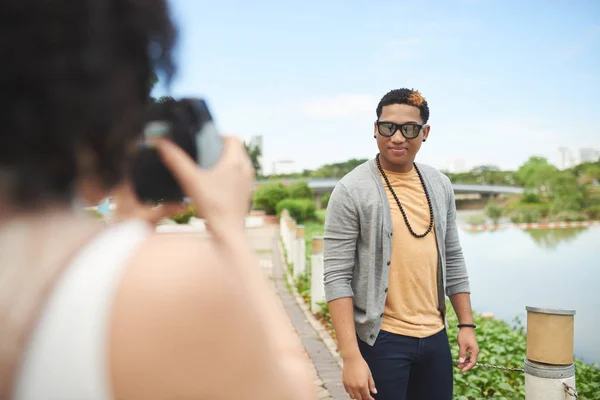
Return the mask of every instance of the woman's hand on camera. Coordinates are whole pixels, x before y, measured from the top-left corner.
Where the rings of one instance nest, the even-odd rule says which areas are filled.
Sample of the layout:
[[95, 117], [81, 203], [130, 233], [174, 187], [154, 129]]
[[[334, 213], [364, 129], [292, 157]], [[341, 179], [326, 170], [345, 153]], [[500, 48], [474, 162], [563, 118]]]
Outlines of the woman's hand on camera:
[[220, 159], [216, 165], [209, 169], [202, 169], [178, 146], [166, 139], [156, 141], [157, 148], [162, 159], [167, 168], [171, 171], [183, 190], [193, 202], [199, 215], [205, 219], [210, 230], [220, 239], [232, 238], [233, 234], [243, 233], [245, 225], [245, 217], [248, 211], [252, 186], [254, 178], [254, 169], [243, 142], [235, 138], [229, 137], [224, 137], [224, 149]]

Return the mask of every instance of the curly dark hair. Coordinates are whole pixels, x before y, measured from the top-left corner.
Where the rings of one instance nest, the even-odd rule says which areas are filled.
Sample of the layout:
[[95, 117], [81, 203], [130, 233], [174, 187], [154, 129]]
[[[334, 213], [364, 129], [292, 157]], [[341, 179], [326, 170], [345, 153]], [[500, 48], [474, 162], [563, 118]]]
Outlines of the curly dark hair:
[[405, 104], [419, 108], [421, 117], [425, 125], [429, 118], [429, 110], [428, 103], [419, 91], [412, 89], [402, 88], [392, 90], [384, 95], [380, 101], [376, 109], [377, 119], [381, 117], [382, 110], [384, 106], [395, 104]]
[[143, 116], [152, 85], [158, 72], [169, 82], [175, 70], [172, 54], [176, 33], [166, 0], [55, 0], [1, 0], [0, 5], [0, 130], [0, 190], [16, 207], [31, 208], [47, 202], [71, 202], [78, 179], [93, 177], [108, 190], [123, 178], [131, 150], [142, 129]]

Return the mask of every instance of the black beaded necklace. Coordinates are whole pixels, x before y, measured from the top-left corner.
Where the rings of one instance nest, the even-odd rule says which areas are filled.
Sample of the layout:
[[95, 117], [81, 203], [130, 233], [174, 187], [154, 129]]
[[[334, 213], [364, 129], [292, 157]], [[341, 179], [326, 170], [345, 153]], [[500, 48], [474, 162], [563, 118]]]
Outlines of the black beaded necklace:
[[430, 217], [430, 221], [429, 226], [425, 233], [421, 234], [416, 234], [413, 230], [407, 218], [407, 216], [400, 202], [387, 177], [380, 163], [379, 154], [377, 154], [376, 158], [376, 162], [377, 166], [385, 181], [397, 204], [403, 216], [405, 222], [410, 232], [414, 237], [419, 238], [423, 238], [432, 231], [433, 225], [433, 221], [434, 221], [432, 205], [427, 189], [424, 183], [423, 178], [420, 171], [415, 163], [413, 163], [415, 169], [418, 175], [424, 191], [427, 201], [429, 208]]

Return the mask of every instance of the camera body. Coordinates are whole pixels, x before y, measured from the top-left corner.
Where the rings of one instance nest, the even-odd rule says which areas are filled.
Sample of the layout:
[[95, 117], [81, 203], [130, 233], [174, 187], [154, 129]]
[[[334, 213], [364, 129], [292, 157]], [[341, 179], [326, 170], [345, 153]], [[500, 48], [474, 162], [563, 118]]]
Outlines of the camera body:
[[142, 140], [132, 163], [130, 172], [133, 188], [136, 195], [141, 202], [155, 204], [161, 202], [181, 202], [185, 200], [185, 195], [173, 175], [164, 165], [150, 139], [157, 137], [164, 137], [169, 139], [182, 149], [202, 168], [210, 168], [217, 163], [222, 153], [223, 147], [222, 138], [216, 128], [211, 114], [206, 103], [203, 99], [187, 98], [176, 100], [169, 98], [150, 105], [147, 110], [146, 123]]

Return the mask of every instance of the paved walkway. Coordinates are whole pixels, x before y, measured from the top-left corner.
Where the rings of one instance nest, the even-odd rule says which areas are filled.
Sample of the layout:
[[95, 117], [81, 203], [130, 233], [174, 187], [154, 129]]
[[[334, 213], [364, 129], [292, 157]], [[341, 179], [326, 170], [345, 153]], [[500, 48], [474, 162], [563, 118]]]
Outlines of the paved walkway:
[[[305, 349], [306, 354], [312, 364], [314, 373], [314, 382], [319, 400], [349, 400], [350, 398], [343, 388], [341, 370], [338, 364], [315, 330], [307, 320], [304, 313], [289, 290], [284, 274], [282, 262], [282, 257], [278, 242], [279, 225], [270, 225], [265, 227], [247, 229], [248, 238], [252, 244], [258, 256], [261, 268], [266, 276], [273, 284], [273, 289], [278, 295], [289, 317], [290, 327], [299, 337]], [[177, 230], [177, 235], [191, 235], [203, 237], [208, 237], [209, 233], [187, 230]]]
[[305, 315], [288, 289], [283, 272], [282, 259], [278, 244], [278, 226], [270, 226], [263, 228], [254, 228], [247, 231], [250, 239], [259, 257], [261, 267], [266, 275], [273, 283], [274, 289], [279, 296], [288, 315], [291, 327], [299, 336], [307, 354], [314, 368], [315, 377], [314, 382], [317, 388], [318, 398], [322, 400], [348, 400], [349, 398], [344, 389], [342, 383], [341, 369], [336, 361], [313, 328], [306, 319]]

